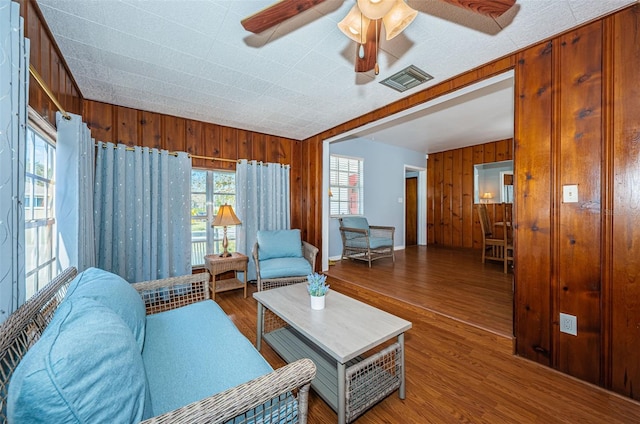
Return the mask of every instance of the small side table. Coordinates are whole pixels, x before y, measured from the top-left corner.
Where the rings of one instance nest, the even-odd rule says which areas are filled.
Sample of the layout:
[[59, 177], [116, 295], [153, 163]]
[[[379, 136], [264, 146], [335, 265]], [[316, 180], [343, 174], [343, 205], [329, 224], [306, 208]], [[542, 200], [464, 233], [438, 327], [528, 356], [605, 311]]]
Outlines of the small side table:
[[[237, 277], [237, 272], [240, 271], [244, 272], [244, 278], [247, 279], [247, 272], [248, 256], [233, 251], [232, 256], [226, 257], [221, 257], [217, 254], [205, 256], [205, 265], [212, 277], [210, 284], [211, 299], [215, 300], [216, 293], [242, 288], [244, 287], [244, 298], [247, 298], [247, 283], [240, 281]], [[220, 280], [216, 277], [228, 271], [236, 271], [236, 276], [232, 278]]]

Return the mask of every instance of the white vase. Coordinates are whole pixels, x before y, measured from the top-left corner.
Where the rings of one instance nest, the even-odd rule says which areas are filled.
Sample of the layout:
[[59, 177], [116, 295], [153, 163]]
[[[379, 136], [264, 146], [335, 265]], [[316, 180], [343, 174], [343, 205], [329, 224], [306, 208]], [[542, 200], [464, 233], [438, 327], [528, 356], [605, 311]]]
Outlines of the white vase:
[[325, 296], [310, 296], [311, 302], [311, 309], [316, 310], [321, 310], [325, 308]]

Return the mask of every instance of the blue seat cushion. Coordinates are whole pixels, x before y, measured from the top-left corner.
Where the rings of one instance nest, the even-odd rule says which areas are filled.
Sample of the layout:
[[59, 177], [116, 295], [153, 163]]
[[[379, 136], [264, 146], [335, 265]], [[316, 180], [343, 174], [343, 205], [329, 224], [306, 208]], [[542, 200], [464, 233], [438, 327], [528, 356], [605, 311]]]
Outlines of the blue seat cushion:
[[145, 415], [146, 377], [141, 355], [136, 342], [126, 323], [109, 308], [91, 298], [66, 299], [60, 306], [39, 340], [28, 351], [16, 369], [10, 381], [7, 406], [8, 421], [14, 423], [92, 423], [105, 422], [122, 423], [139, 422]]
[[[360, 217], [355, 216], [351, 217], [345, 217], [341, 218], [341, 226], [343, 227], [354, 228], [364, 230], [369, 234], [369, 225], [367, 219], [364, 217]], [[356, 233], [352, 233], [346, 232], [345, 235], [346, 239], [361, 237], [361, 235]]]
[[262, 279], [266, 279], [301, 276], [307, 276], [313, 272], [309, 263], [305, 258], [276, 258], [272, 259], [259, 261], [260, 269], [260, 276]]
[[275, 258], [281, 258], [288, 257], [299, 258], [303, 257], [301, 237], [299, 228], [291, 230], [258, 231], [257, 235], [258, 251], [260, 261]]
[[142, 355], [148, 379], [153, 415], [158, 415], [202, 399], [271, 372], [272, 368], [245, 337], [239, 331], [220, 307], [212, 300], [194, 303], [177, 309], [147, 316], [147, 334]]
[[[385, 247], [392, 247], [392, 238], [376, 237], [369, 237], [369, 249], [375, 249]], [[346, 247], [361, 248], [367, 249], [366, 237], [360, 237], [358, 238], [354, 238], [347, 241], [346, 243]]]
[[121, 317], [124, 322], [128, 325], [138, 344], [140, 353], [142, 350], [145, 336], [146, 308], [140, 295], [126, 280], [115, 274], [96, 268], [89, 268], [75, 277], [67, 291], [66, 299], [81, 298], [91, 298], [108, 307]]

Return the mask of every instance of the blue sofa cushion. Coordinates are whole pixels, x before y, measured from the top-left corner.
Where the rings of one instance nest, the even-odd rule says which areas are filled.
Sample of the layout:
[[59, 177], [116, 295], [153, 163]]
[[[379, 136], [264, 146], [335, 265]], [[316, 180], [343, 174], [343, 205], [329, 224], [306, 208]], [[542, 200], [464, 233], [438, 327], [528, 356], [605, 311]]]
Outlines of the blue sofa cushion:
[[213, 301], [207, 300], [176, 309], [147, 316], [147, 332], [144, 349], [142, 353], [145, 368], [147, 373], [154, 416], [164, 413], [202, 399], [271, 372], [272, 368], [245, 337], [239, 331], [220, 307]]
[[301, 237], [299, 228], [292, 230], [257, 231], [258, 252], [260, 261], [276, 258], [290, 257], [297, 258], [303, 258]]
[[[352, 217], [345, 217], [341, 218], [342, 227], [354, 228], [359, 229], [366, 230], [369, 235], [369, 225], [366, 217], [360, 217], [354, 216]], [[347, 232], [345, 235], [346, 239], [361, 237], [361, 235], [356, 233], [351, 233]]]
[[264, 260], [260, 260], [260, 277], [263, 279], [267, 279], [287, 277], [306, 276], [312, 273], [313, 271], [309, 262], [304, 258], [273, 258], [275, 259]]
[[[369, 237], [369, 249], [375, 249], [385, 247], [392, 247], [392, 238], [376, 237]], [[346, 243], [346, 247], [361, 248], [367, 248], [366, 238], [364, 237], [349, 239]]]
[[68, 299], [84, 297], [94, 299], [118, 314], [129, 327], [135, 338], [141, 352], [143, 347], [145, 335], [146, 311], [144, 303], [140, 295], [126, 280], [115, 274], [96, 268], [89, 268], [78, 275], [70, 284], [66, 297]]
[[80, 298], [63, 301], [37, 343], [30, 348], [16, 369], [10, 383], [7, 403], [8, 421], [14, 423], [58, 423], [139, 422], [144, 415], [146, 380], [142, 358], [136, 342], [128, 327], [119, 316], [107, 307], [92, 299]]

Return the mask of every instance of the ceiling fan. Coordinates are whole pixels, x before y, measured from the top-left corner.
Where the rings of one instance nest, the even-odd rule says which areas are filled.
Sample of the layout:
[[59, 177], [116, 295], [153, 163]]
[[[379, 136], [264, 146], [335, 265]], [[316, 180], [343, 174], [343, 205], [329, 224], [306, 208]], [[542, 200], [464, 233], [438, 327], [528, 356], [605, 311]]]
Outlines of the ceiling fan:
[[[402, 0], [356, 0], [356, 4], [342, 21], [338, 25], [342, 32], [357, 43], [357, 51], [355, 65], [355, 72], [366, 72], [374, 69], [378, 75], [377, 55], [380, 31], [383, 23], [387, 34], [386, 39], [389, 40], [403, 31], [413, 20], [418, 12], [412, 9]], [[258, 34], [326, 0], [282, 0], [242, 20], [241, 24], [246, 30]], [[440, 0], [495, 19], [503, 14], [515, 4], [516, 0]]]

